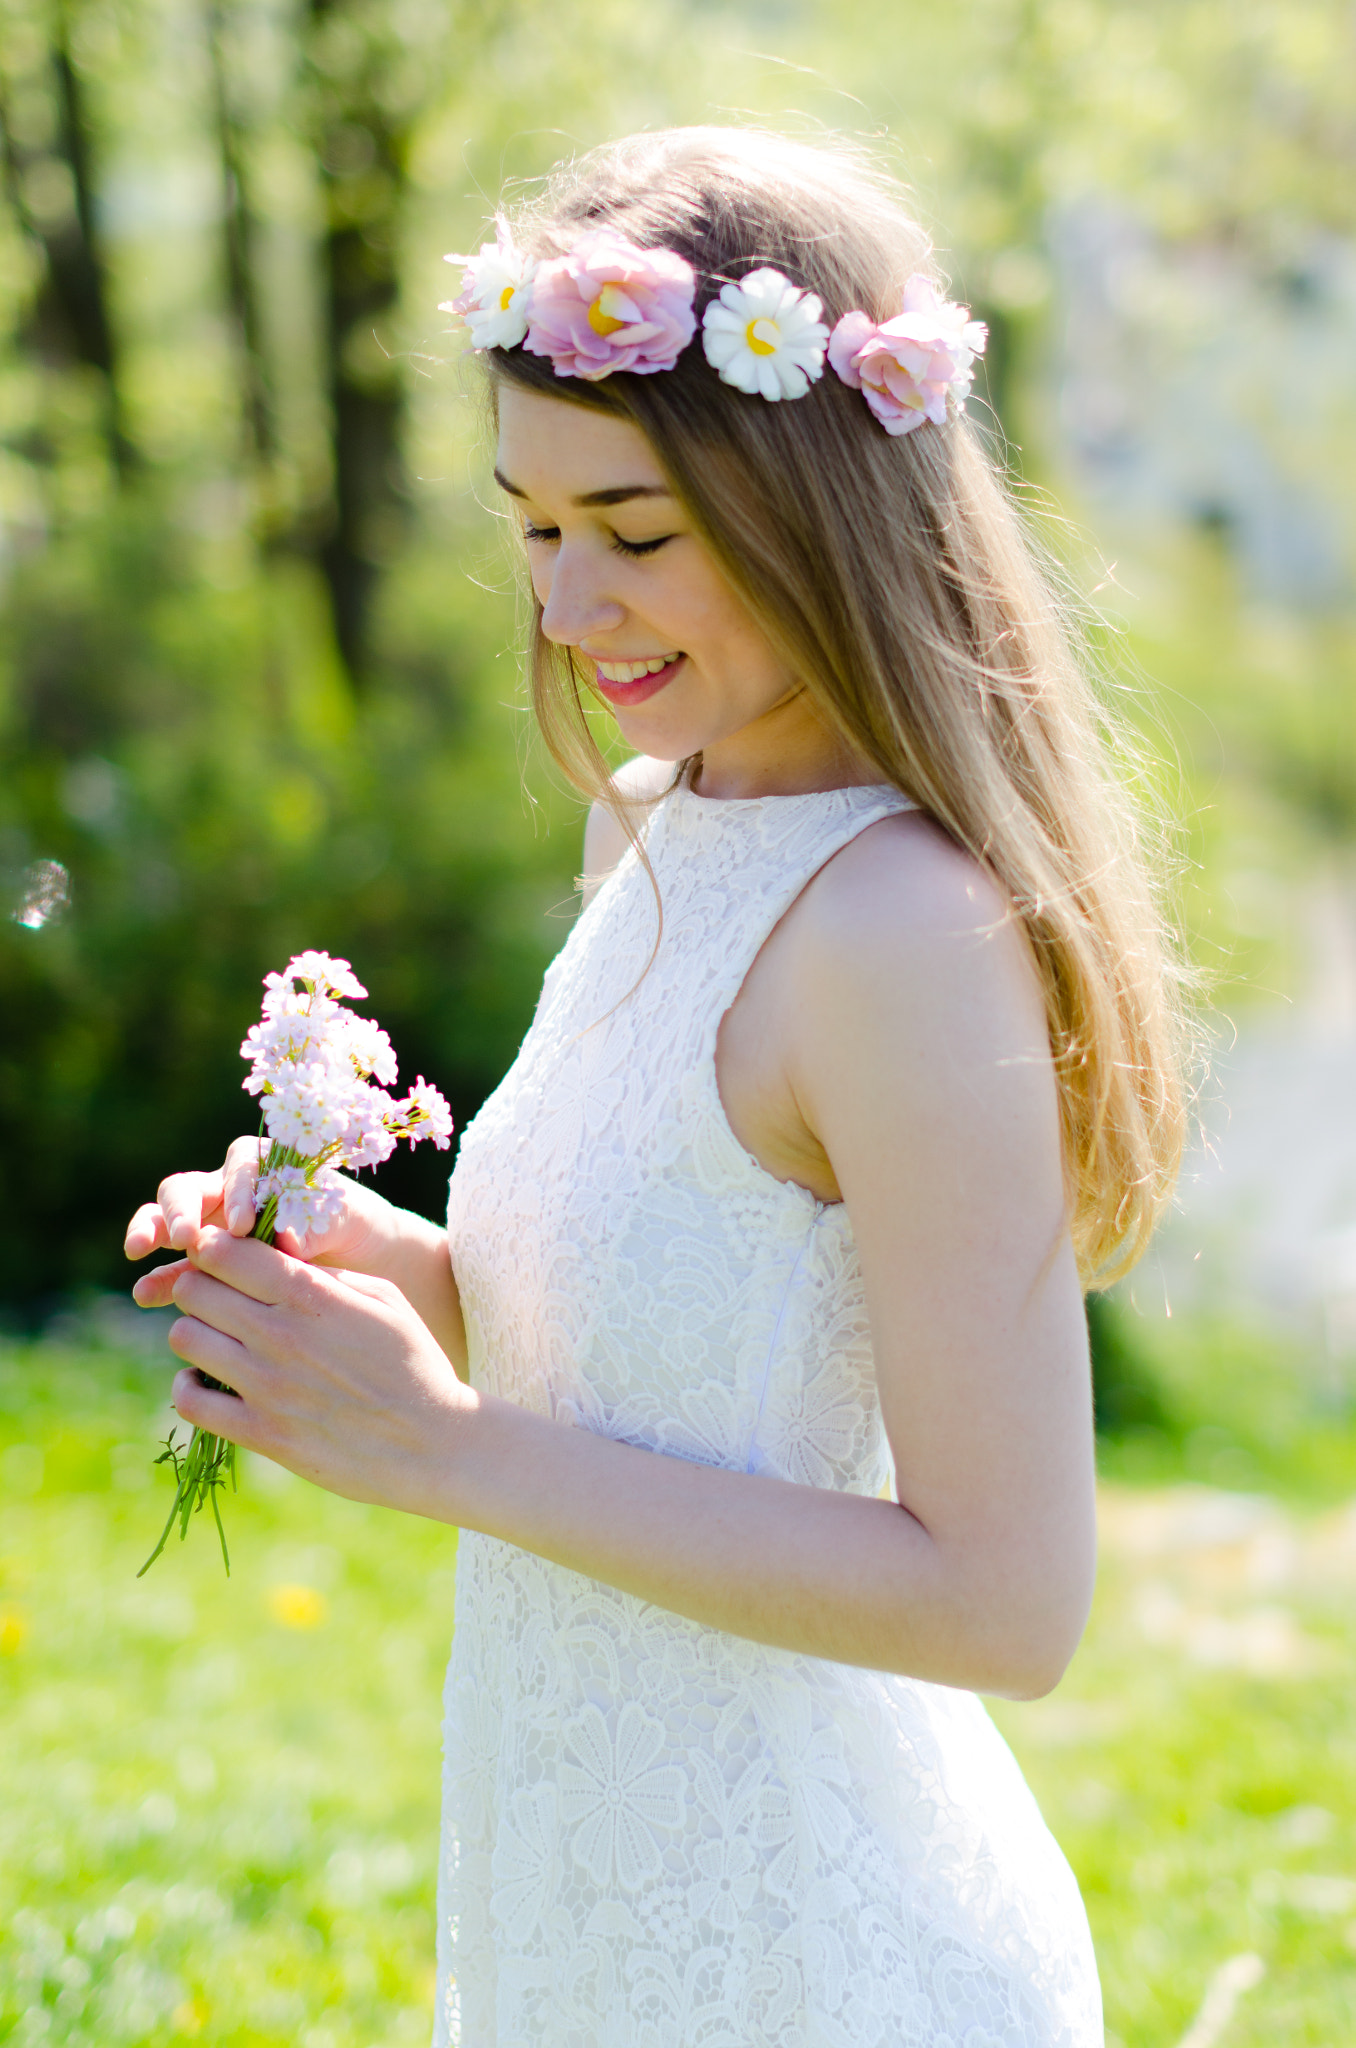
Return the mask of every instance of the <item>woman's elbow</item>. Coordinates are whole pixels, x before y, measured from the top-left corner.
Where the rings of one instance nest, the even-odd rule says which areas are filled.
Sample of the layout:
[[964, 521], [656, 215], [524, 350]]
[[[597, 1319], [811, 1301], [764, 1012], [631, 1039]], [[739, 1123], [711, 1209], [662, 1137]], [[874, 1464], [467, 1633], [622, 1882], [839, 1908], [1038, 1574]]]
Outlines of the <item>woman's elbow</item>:
[[956, 1641], [967, 1670], [948, 1681], [980, 1693], [1017, 1700], [1032, 1700], [1049, 1694], [1061, 1681], [1082, 1639], [1090, 1609], [1094, 1566], [1090, 1558], [1020, 1573], [992, 1566], [970, 1581], [969, 1596], [960, 1603], [966, 1621]]
[[1086, 1626], [1091, 1600], [1091, 1580], [1086, 1583], [1069, 1584], [1052, 1597], [1049, 1588], [1039, 1600], [1005, 1603], [1001, 1616], [995, 1613], [987, 1637], [987, 1677], [973, 1689], [1013, 1700], [1033, 1700], [1050, 1694], [1061, 1681], [1081, 1641]]

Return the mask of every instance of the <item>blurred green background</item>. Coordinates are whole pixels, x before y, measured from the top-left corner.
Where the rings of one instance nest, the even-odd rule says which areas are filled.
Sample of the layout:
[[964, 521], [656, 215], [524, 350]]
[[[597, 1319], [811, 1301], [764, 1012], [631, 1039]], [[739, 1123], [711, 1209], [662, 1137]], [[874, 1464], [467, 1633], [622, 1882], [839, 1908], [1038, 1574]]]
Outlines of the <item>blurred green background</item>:
[[[166, 1425], [162, 1337], [118, 1309], [123, 1222], [168, 1168], [214, 1161], [248, 1116], [237, 1053], [264, 972], [311, 944], [351, 958], [410, 1075], [426, 1073], [465, 1119], [507, 1066], [573, 909], [581, 808], [534, 750], [514, 643], [521, 602], [492, 497], [476, 384], [437, 310], [500, 191], [591, 142], [647, 124], [742, 120], [866, 138], [912, 187], [958, 290], [992, 326], [984, 400], [1036, 526], [1063, 557], [1144, 786], [1176, 822], [1177, 909], [1211, 997], [1202, 1136], [1160, 1254], [1092, 1310], [1109, 1552], [1090, 1640], [1056, 1699], [1002, 1717], [1087, 1890], [1117, 2043], [1170, 2048], [1231, 1955], [1257, 1952], [1267, 1974], [1194, 2041], [1335, 2043], [1356, 2033], [1356, 1750], [1351, 1729], [1356, 1209], [1356, 20], [1345, 0], [908, 0], [625, 7], [616, 0], [0, 0], [0, 1468], [0, 2040], [383, 2045], [422, 2038], [430, 2011], [437, 1674], [450, 1624], [455, 1536], [337, 1503], [249, 1461], [230, 1586], [206, 1539], [131, 1580], [160, 1523], [147, 1460]], [[436, 1215], [447, 1161], [418, 1154], [383, 1171], [384, 1190]]]

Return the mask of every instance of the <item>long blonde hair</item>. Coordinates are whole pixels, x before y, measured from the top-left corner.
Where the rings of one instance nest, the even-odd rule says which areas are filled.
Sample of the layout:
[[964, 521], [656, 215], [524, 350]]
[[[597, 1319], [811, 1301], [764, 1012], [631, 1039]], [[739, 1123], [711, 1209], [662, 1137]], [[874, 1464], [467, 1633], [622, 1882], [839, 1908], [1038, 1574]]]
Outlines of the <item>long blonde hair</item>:
[[[1025, 926], [1042, 983], [1061, 1106], [1071, 1230], [1084, 1278], [1103, 1284], [1134, 1264], [1173, 1188], [1187, 1124], [1179, 986], [1134, 804], [1106, 761], [1106, 719], [1075, 655], [1067, 615], [976, 432], [963, 416], [892, 439], [857, 394], [828, 373], [800, 401], [770, 404], [724, 387], [693, 345], [667, 374], [555, 379], [549, 361], [520, 349], [489, 351], [492, 377], [628, 419], [644, 432], [700, 537], [830, 728], [989, 871]], [[697, 315], [725, 281], [768, 263], [820, 296], [829, 324], [855, 306], [882, 320], [898, 311], [904, 279], [933, 269], [928, 241], [892, 183], [851, 154], [744, 129], [690, 128], [628, 138], [566, 167], [511, 222], [518, 243], [536, 257], [562, 253], [589, 227], [610, 224], [636, 244], [678, 251], [698, 273]], [[635, 829], [590, 730], [571, 653], [545, 640], [538, 610], [531, 668], [536, 715], [549, 750], [580, 791], [606, 802], [632, 837]]]

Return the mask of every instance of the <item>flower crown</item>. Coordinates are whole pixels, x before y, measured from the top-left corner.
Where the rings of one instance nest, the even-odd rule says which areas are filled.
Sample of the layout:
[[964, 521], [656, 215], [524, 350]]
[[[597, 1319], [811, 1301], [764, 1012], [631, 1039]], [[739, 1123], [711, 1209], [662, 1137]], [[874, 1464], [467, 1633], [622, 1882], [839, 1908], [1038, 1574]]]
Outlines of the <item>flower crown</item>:
[[[929, 278], [915, 273], [904, 286], [900, 313], [880, 323], [861, 310], [850, 311], [829, 331], [820, 299], [768, 266], [724, 284], [701, 318], [703, 352], [724, 383], [772, 402], [803, 397], [829, 364], [845, 384], [861, 393], [887, 434], [903, 435], [927, 421], [945, 424], [947, 391], [962, 411], [973, 380], [973, 362], [986, 346], [988, 330], [961, 305], [941, 300]], [[664, 249], [641, 249], [606, 227], [589, 233], [566, 255], [536, 262], [518, 251], [502, 221], [495, 239], [473, 256], [450, 255], [444, 260], [464, 267], [461, 295], [439, 307], [462, 318], [477, 351], [518, 346], [551, 359], [555, 375], [597, 381], [619, 370], [646, 375], [672, 368], [697, 331], [695, 272], [682, 257]]]

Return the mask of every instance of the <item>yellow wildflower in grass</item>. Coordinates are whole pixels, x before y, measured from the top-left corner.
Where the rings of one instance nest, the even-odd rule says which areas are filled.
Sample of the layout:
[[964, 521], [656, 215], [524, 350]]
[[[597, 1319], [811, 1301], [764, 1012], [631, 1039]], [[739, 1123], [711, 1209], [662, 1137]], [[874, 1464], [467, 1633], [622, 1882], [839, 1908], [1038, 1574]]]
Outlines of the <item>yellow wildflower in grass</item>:
[[281, 1584], [272, 1588], [268, 1595], [268, 1605], [273, 1618], [283, 1626], [302, 1630], [315, 1628], [323, 1624], [327, 1617], [328, 1605], [324, 1595], [317, 1589], [304, 1584]]

